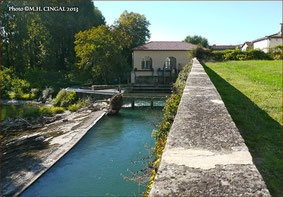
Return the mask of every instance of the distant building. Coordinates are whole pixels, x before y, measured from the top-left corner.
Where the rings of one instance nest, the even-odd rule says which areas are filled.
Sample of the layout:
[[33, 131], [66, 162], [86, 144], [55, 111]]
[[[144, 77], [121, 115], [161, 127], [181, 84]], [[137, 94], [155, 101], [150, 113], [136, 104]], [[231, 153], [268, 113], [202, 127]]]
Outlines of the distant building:
[[[254, 49], [259, 49], [265, 52], [266, 54], [269, 50], [268, 49], [269, 47], [273, 47], [278, 45], [282, 45], [282, 22], [281, 24], [281, 28], [280, 32], [273, 34], [260, 38], [257, 39], [251, 42], [250, 42]], [[246, 46], [245, 44], [249, 42], [245, 42], [242, 46], [241, 50], [243, 51], [246, 50]]]
[[194, 49], [196, 46], [192, 44], [185, 42], [161, 41], [154, 41], [141, 45], [132, 49], [133, 51], [132, 55], [133, 63], [133, 69], [131, 75], [131, 83], [138, 84], [152, 84], [156, 85], [163, 84], [168, 84], [176, 80], [178, 74], [184, 65], [185, 65], [192, 60], [189, 57], [188, 52]]
[[253, 43], [251, 42], [244, 42], [246, 43], [242, 44], [240, 48], [242, 51], [246, 51], [248, 47], [253, 45]]
[[231, 50], [235, 50], [238, 45], [214, 45], [210, 46], [211, 50], [214, 51], [218, 51]]

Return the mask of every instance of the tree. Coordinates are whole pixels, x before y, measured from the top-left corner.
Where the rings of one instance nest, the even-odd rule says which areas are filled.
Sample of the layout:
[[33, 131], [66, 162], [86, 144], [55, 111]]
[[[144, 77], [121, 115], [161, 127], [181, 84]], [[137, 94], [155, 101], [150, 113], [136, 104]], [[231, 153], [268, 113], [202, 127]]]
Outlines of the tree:
[[16, 72], [20, 74], [24, 72], [25, 66], [24, 66], [27, 61], [26, 54], [27, 50], [25, 47], [25, 42], [24, 42], [27, 38], [26, 16], [21, 12], [9, 12], [9, 7], [22, 7], [24, 2], [18, 1], [1, 1], [1, 55], [2, 59], [1, 64], [9, 68], [13, 68]]
[[45, 12], [41, 15], [44, 20], [44, 24], [50, 32], [50, 43], [49, 58], [50, 62], [48, 64], [52, 70], [71, 70], [75, 62], [75, 58], [74, 43], [75, 39], [74, 37], [76, 33], [104, 24], [105, 24], [105, 20], [100, 11], [95, 7], [91, 1], [53, 1], [51, 2], [41, 1], [38, 2], [43, 6], [53, 6], [78, 7], [79, 12], [68, 12], [67, 14], [63, 12]]
[[205, 38], [201, 36], [193, 35], [195, 36], [187, 36], [184, 41], [192, 44], [196, 44], [196, 45], [198, 44], [206, 48], [209, 47], [208, 40]]
[[131, 40], [132, 42], [130, 47], [132, 47], [132, 48], [145, 43], [145, 42], [149, 40], [150, 36], [150, 31], [149, 33], [148, 26], [151, 24], [147, 20], [145, 16], [138, 13], [124, 11], [120, 16], [114, 23], [115, 27], [120, 29], [125, 32], [126, 32], [127, 35], [131, 36]]
[[124, 11], [111, 27], [103, 25], [87, 31], [81, 32], [76, 35], [75, 48], [76, 54], [79, 59], [78, 66], [81, 73], [91, 73], [93, 80], [97, 82], [101, 80], [105, 83], [116, 83], [121, 80], [121, 82], [126, 82], [128, 75], [131, 70], [131, 65], [132, 58], [131, 53], [131, 49], [148, 41], [150, 34], [148, 29], [149, 23], [143, 15], [136, 13]]
[[150, 36], [150, 32], [148, 28], [150, 24], [149, 22], [144, 15], [137, 13], [132, 12], [124, 11], [120, 16], [114, 23], [114, 25], [115, 31], [120, 32], [121, 37], [123, 41], [124, 40], [126, 44], [123, 45], [123, 55], [127, 58], [128, 66], [129, 64], [128, 71], [129, 72], [132, 68], [131, 69], [132, 61], [132, 53], [131, 49], [142, 44], [143, 44], [149, 40]]
[[[75, 62], [74, 40], [75, 41], [74, 35], [80, 31], [86, 30], [100, 25], [105, 23], [105, 19], [99, 10], [94, 6], [92, 1], [87, 1], [5, 1], [1, 1], [1, 50], [2, 64], [9, 68], [12, 66], [16, 73], [21, 75], [29, 69], [37, 69], [59, 71], [71, 70]], [[29, 7], [53, 7], [57, 6], [72, 7], [77, 7], [79, 12], [24, 12], [9, 11], [9, 7], [13, 7], [12, 6], [16, 8], [28, 6]]]
[[92, 76], [94, 82], [98, 83], [102, 81], [106, 84], [110, 83], [117, 82], [119, 76], [122, 76], [125, 71], [126, 60], [122, 53], [123, 48], [120, 44], [120, 42], [117, 36], [117, 32], [113, 30], [113, 28], [105, 25], [101, 25], [96, 28], [91, 29], [83, 32], [79, 32], [79, 33], [75, 35], [76, 40], [75, 43], [76, 44], [75, 49], [76, 54], [79, 59], [78, 66], [80, 70], [90, 72]]

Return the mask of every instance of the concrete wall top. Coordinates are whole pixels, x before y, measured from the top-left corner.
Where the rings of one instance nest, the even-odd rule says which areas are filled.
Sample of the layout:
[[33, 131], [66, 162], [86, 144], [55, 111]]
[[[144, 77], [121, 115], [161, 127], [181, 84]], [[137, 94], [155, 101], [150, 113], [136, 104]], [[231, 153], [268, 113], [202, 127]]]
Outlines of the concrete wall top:
[[163, 153], [161, 162], [151, 191], [149, 196], [262, 196], [271, 196], [259, 172], [253, 163], [252, 158], [244, 141], [227, 110], [221, 98], [216, 89], [201, 65], [196, 59], [194, 59], [192, 69], [187, 80], [183, 95], [173, 124], [169, 133], [166, 146]]

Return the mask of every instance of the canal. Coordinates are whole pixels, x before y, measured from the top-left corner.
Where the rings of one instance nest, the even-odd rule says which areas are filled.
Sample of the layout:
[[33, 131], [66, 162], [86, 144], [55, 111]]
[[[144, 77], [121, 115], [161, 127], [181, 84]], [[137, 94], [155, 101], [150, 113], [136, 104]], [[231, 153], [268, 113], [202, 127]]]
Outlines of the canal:
[[145, 186], [140, 186], [136, 183], [124, 179], [121, 175], [131, 176], [127, 169], [134, 171], [145, 168], [145, 164], [140, 163], [134, 166], [133, 162], [140, 161], [142, 157], [140, 153], [148, 156], [151, 152], [144, 145], [154, 146], [154, 140], [151, 135], [156, 123], [159, 122], [162, 115], [162, 107], [156, 107], [153, 109], [146, 107], [141, 107], [133, 109], [129, 108], [124, 108], [115, 116], [106, 116], [95, 125], [83, 138], [76, 146], [24, 192], [23, 191], [22, 196], [137, 196], [142, 194], [145, 190]]

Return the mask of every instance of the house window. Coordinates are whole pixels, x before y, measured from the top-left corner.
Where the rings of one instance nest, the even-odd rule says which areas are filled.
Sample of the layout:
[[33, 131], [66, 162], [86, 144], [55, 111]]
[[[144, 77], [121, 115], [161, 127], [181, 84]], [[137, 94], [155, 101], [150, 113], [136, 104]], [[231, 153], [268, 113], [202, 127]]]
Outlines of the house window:
[[165, 61], [164, 69], [167, 70], [171, 70], [176, 68], [176, 58], [172, 57], [167, 57]]
[[143, 58], [142, 63], [141, 61], [142, 65], [141, 66], [143, 70], [148, 69], [152, 69], [152, 58], [151, 58], [147, 56], [148, 57]]

